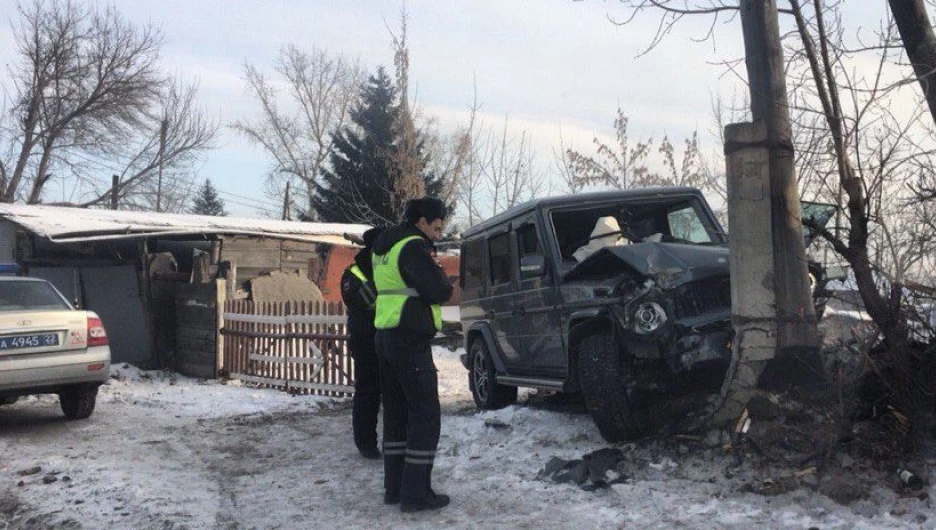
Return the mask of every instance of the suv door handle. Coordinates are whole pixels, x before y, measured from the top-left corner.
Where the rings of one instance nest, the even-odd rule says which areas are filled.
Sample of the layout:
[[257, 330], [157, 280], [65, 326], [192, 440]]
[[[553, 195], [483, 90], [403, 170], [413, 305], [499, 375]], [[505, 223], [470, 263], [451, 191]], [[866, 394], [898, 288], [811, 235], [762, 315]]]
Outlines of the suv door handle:
[[493, 309], [491, 309], [486, 312], [486, 317], [489, 319], [494, 319], [496, 315], [496, 311]]
[[513, 313], [515, 316], [522, 317], [526, 315], [526, 311], [524, 307], [523, 306], [519, 306], [517, 307], [516, 307]]

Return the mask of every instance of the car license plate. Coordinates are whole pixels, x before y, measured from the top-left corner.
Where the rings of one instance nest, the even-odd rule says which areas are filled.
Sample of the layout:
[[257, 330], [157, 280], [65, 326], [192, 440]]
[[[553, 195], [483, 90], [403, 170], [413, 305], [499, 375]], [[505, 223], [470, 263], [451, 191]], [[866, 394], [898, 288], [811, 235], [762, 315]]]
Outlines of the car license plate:
[[59, 345], [59, 335], [56, 333], [44, 333], [40, 334], [32, 334], [0, 337], [0, 350], [10, 349], [27, 348], [55, 346]]

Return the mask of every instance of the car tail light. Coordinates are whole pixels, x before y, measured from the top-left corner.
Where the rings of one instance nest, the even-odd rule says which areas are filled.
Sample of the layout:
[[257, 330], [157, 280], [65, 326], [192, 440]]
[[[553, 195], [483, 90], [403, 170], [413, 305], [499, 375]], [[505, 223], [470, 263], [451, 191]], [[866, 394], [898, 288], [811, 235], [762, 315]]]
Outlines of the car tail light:
[[105, 329], [101, 320], [97, 315], [89, 314], [87, 320], [87, 347], [108, 345], [109, 343]]

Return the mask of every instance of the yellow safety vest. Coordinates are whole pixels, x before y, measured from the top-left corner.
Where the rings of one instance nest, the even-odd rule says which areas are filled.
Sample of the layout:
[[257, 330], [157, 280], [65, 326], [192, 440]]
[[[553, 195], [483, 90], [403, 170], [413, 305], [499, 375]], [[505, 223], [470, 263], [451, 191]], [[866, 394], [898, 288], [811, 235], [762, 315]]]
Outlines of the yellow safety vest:
[[358, 264], [355, 263], [348, 267], [348, 269], [351, 273], [361, 281], [361, 296], [364, 301], [368, 303], [368, 308], [373, 308], [375, 303], [376, 296], [368, 283], [369, 280], [360, 268]]
[[[373, 254], [373, 266], [374, 280], [377, 290], [375, 325], [376, 329], [393, 329], [399, 326], [404, 305], [408, 297], [419, 297], [418, 292], [407, 285], [403, 279], [399, 269], [399, 255], [405, 245], [415, 239], [421, 239], [420, 236], [410, 236], [396, 243], [387, 254], [379, 255]], [[432, 304], [431, 309], [436, 330], [441, 330], [441, 306], [437, 304]]]

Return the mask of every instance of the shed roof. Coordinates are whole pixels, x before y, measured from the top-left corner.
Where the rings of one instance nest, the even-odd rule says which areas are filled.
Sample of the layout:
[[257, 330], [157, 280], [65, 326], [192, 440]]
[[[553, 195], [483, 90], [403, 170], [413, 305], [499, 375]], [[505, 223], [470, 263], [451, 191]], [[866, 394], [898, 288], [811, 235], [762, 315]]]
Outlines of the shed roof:
[[58, 243], [65, 243], [165, 236], [228, 235], [252, 235], [321, 243], [348, 244], [345, 233], [359, 236], [370, 227], [362, 224], [316, 223], [233, 217], [225, 217], [133, 211], [90, 209], [69, 207], [0, 203], [0, 218], [10, 221], [37, 235]]

